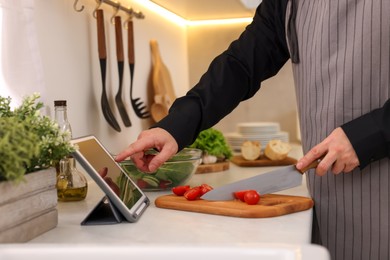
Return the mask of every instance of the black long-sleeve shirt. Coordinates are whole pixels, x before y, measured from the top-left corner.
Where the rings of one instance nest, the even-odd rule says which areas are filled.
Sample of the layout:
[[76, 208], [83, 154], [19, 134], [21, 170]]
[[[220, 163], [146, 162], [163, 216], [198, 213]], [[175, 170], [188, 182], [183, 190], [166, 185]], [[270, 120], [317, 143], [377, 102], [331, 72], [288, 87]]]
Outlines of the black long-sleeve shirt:
[[[286, 36], [286, 16], [287, 0], [264, 0], [256, 11], [253, 21], [244, 31], [237, 40], [231, 43], [228, 49], [214, 59], [206, 72], [195, 86], [184, 96], [177, 99], [172, 106], [167, 117], [154, 125], [165, 129], [174, 137], [178, 144], [180, 149], [192, 143], [196, 138], [200, 131], [211, 127], [238, 106], [240, 102], [250, 98], [260, 89], [261, 82], [275, 75], [287, 61], [290, 57]], [[349, 122], [341, 126], [352, 144], [358, 156], [361, 169], [371, 162], [390, 155], [390, 101], [387, 101], [384, 106]]]

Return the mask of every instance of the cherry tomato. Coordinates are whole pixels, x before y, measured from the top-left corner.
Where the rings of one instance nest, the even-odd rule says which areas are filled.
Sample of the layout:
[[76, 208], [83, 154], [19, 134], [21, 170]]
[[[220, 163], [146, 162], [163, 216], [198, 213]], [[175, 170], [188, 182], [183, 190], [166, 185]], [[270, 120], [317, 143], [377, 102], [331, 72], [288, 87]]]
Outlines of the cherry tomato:
[[172, 184], [172, 182], [168, 180], [160, 180], [159, 187], [165, 189], [171, 184]]
[[242, 191], [238, 191], [234, 192], [234, 194], [235, 198], [241, 200], [243, 202], [245, 202], [244, 197], [245, 193], [249, 190], [240, 190]]
[[258, 203], [260, 199], [260, 196], [257, 191], [253, 190], [249, 190], [245, 192], [244, 197], [244, 201], [249, 205], [254, 205]]
[[138, 179], [137, 182], [137, 186], [141, 189], [142, 189], [146, 188], [149, 184], [143, 180], [142, 179]]
[[201, 191], [201, 196], [208, 192], [209, 191], [211, 191], [213, 189], [210, 185], [206, 184], [202, 184], [200, 187]]
[[186, 191], [190, 189], [190, 186], [188, 185], [185, 185], [181, 186], [177, 186], [172, 188], [172, 192], [176, 195], [178, 196], [182, 196], [184, 195]]
[[201, 190], [200, 186], [196, 186], [196, 187], [191, 188], [184, 193], [184, 197], [188, 200], [196, 200], [200, 198], [201, 194]]

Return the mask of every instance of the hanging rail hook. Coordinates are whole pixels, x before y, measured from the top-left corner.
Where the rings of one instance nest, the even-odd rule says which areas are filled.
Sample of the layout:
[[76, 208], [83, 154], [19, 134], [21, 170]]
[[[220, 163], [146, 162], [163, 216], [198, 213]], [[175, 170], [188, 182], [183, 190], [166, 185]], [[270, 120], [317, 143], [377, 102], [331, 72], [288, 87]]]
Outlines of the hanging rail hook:
[[115, 11], [113, 15], [110, 20], [112, 24], [115, 24], [115, 20], [114, 19], [115, 17], [118, 13], [121, 6], [121, 4], [119, 1], [116, 7], [115, 6]]
[[96, 12], [100, 7], [103, 2], [103, 0], [96, 0], [97, 4], [93, 12], [93, 17], [96, 18]]
[[74, 4], [73, 5], [74, 10], [78, 12], [80, 12], [84, 10], [84, 5], [83, 5], [79, 8], [77, 8], [77, 5], [79, 0], [75, 0]]
[[132, 10], [134, 9], [130, 8], [128, 14], [129, 14], [127, 19], [124, 21], [123, 25], [127, 31], [128, 28], [128, 22], [132, 20], [134, 11]]
[[134, 11], [132, 8], [131, 12], [132, 10], [132, 15], [137, 18], [140, 19], [144, 19], [145, 17], [143, 13], [139, 11]]

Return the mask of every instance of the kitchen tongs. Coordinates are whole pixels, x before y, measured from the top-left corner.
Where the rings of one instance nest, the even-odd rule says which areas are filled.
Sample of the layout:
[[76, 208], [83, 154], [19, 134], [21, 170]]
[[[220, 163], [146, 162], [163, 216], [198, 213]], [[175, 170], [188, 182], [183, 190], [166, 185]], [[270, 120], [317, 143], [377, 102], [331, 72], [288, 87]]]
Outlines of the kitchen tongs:
[[131, 81], [130, 86], [130, 98], [132, 106], [134, 110], [134, 111], [139, 118], [146, 118], [150, 117], [149, 111], [146, 110], [146, 106], [143, 101], [141, 101], [139, 97], [137, 98], [133, 98], [133, 88], [134, 70], [135, 64], [134, 43], [134, 33], [133, 22], [131, 18], [130, 18], [127, 23], [128, 35], [128, 55]]
[[125, 126], [129, 127], [131, 126], [131, 122], [122, 99], [123, 78], [124, 66], [124, 54], [123, 45], [122, 26], [121, 17], [119, 16], [115, 16], [115, 24], [116, 46], [117, 60], [118, 66], [119, 86], [118, 91], [115, 97], [115, 101], [121, 117], [123, 122]]
[[113, 114], [107, 97], [106, 88], [106, 64], [107, 60], [105, 39], [104, 20], [103, 10], [101, 9], [96, 10], [97, 20], [98, 44], [98, 50], [101, 72], [102, 84], [101, 106], [103, 113], [106, 120], [112, 128], [119, 132], [122, 131], [118, 123]]

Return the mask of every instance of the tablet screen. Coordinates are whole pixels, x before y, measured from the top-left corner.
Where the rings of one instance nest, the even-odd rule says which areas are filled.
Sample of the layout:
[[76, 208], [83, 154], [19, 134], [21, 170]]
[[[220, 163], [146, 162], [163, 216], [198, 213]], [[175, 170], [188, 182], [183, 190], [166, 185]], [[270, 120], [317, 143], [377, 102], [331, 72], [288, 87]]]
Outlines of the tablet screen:
[[139, 188], [135, 186], [135, 185], [123, 171], [120, 166], [116, 163], [112, 157], [99, 143], [95, 138], [91, 137], [89, 138], [83, 138], [75, 141], [79, 148], [79, 151], [94, 169], [104, 180], [108, 185], [126, 206], [129, 210], [144, 196]]

